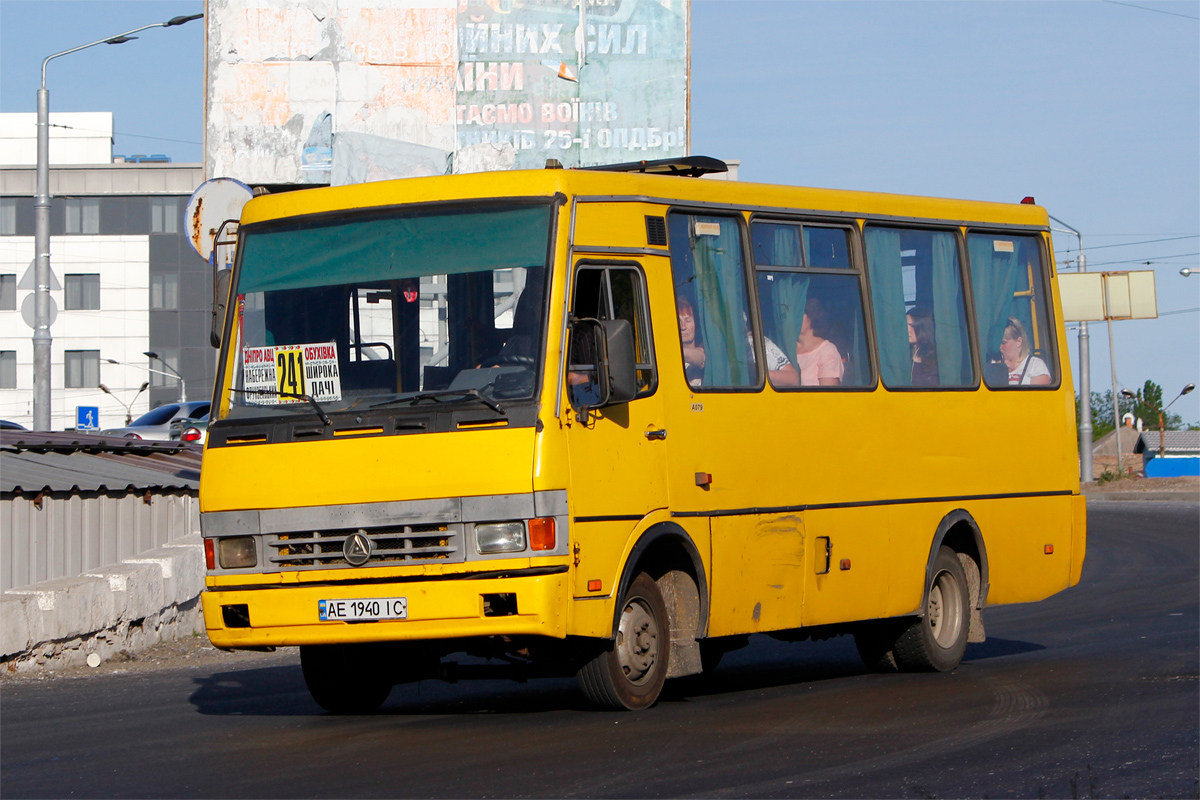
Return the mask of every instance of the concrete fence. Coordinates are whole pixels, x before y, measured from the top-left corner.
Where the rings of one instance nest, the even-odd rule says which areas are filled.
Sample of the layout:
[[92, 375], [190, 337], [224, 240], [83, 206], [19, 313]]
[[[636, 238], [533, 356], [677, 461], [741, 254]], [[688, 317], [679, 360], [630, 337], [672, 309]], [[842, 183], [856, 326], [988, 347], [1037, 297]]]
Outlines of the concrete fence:
[[59, 578], [4, 592], [0, 597], [0, 660], [10, 672], [82, 664], [92, 652], [104, 660], [121, 651], [136, 652], [159, 642], [204, 632], [198, 598], [203, 589], [205, 570], [202, 541], [197, 533], [75, 577]]
[[93, 653], [103, 660], [120, 651], [137, 652], [159, 641], [203, 631], [198, 601], [205, 574], [197, 501], [201, 450], [181, 443], [112, 438], [75, 432], [40, 432], [0, 430], [0, 589], [0, 662], [10, 671], [82, 663]]

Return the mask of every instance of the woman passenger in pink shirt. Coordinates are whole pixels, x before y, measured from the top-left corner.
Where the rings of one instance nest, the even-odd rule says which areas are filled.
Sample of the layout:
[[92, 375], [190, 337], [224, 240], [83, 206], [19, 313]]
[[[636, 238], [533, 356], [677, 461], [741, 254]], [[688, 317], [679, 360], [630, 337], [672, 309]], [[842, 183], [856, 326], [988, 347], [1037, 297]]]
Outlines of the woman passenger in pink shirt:
[[827, 331], [825, 312], [816, 298], [810, 298], [806, 304], [800, 332], [796, 344], [796, 366], [800, 372], [800, 386], [825, 386], [840, 385], [844, 372], [844, 363], [835, 344], [822, 337]]

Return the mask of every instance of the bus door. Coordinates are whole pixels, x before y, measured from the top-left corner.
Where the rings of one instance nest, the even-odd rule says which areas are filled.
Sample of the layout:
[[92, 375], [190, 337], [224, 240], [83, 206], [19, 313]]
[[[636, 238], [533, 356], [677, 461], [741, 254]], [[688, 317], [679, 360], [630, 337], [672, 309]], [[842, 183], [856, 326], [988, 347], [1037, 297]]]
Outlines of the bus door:
[[787, 445], [795, 419], [772, 404], [764, 391], [765, 372], [755, 348], [743, 221], [735, 215], [673, 212], [667, 218], [671, 256], [673, 345], [663, 348], [662, 384], [669, 431], [669, 490], [672, 518], [684, 525], [708, 524], [711, 552], [708, 634], [716, 636], [799, 627], [801, 620], [804, 586], [805, 535], [802, 514], [782, 508], [795, 493], [791, 477], [795, 457]]
[[[657, 390], [658, 382], [645, 273], [640, 263], [632, 260], [612, 261], [582, 259], [576, 263], [571, 313], [577, 318], [627, 319], [634, 329], [638, 366], [638, 394], [631, 402], [596, 409], [588, 408], [590, 384], [584, 371], [568, 365], [565, 390], [570, 406], [565, 410], [571, 475], [569, 497], [572, 526], [572, 547], [577, 559], [575, 597], [599, 597], [611, 595], [619, 578], [620, 560], [631, 531], [649, 512], [666, 507], [665, 452], [662, 400]], [[569, 345], [569, 361], [588, 360]]]

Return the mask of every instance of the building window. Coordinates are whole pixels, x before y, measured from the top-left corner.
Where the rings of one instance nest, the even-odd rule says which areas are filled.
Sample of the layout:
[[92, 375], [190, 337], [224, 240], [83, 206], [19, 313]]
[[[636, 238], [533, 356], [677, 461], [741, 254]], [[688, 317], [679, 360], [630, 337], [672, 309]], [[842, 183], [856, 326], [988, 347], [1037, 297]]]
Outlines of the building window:
[[64, 200], [65, 220], [65, 234], [99, 234], [99, 198], [68, 198]]
[[0, 389], [13, 389], [17, 388], [16, 374], [16, 351], [5, 350], [7, 351], [0, 351]]
[[179, 305], [179, 274], [150, 275], [150, 305], [151, 309], [165, 309], [169, 310], [178, 309]]
[[179, 199], [174, 197], [160, 198], [151, 198], [151, 233], [177, 233], [179, 229], [180, 208]]
[[150, 382], [152, 387], [171, 386], [178, 386], [180, 381], [174, 373], [179, 371], [179, 356], [177, 352], [158, 349], [159, 359], [149, 359], [149, 369], [154, 370], [150, 374]]
[[100, 274], [66, 274], [65, 279], [65, 310], [100, 310]]
[[99, 350], [81, 350], [75, 351], [67, 350], [65, 354], [65, 388], [95, 388], [99, 383]]
[[0, 310], [16, 310], [16, 286], [17, 276], [14, 274], [0, 274]]
[[17, 198], [0, 198], [0, 235], [16, 235], [17, 221]]

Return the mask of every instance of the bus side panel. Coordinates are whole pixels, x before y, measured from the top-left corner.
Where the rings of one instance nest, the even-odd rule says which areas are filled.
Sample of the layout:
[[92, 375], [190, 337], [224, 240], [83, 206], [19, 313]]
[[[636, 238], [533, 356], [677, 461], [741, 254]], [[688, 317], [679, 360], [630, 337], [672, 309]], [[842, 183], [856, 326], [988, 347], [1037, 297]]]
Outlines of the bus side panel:
[[987, 599], [988, 605], [1025, 602], [1040, 600], [1068, 587], [1071, 579], [1074, 498], [1070, 496], [1054, 496], [980, 502], [968, 508], [980, 527], [987, 550], [990, 588]]
[[713, 564], [709, 635], [716, 636], [793, 628], [801, 626], [805, 567], [806, 537], [803, 522], [799, 514], [715, 517], [711, 519]]
[[[889, 583], [911, 571], [906, 559], [896, 560], [891, 543], [893, 523], [891, 507], [870, 507], [816, 510], [804, 512], [810, 552], [806, 570], [806, 593], [804, 605], [803, 624], [807, 626], [874, 618], [888, 615]], [[818, 574], [825, 566], [824, 538], [829, 540], [828, 572]]]
[[1079, 583], [1086, 552], [1086, 535], [1087, 519], [1086, 498], [1081, 495], [1072, 497], [1073, 525], [1072, 534], [1070, 579], [1068, 585], [1073, 586]]

